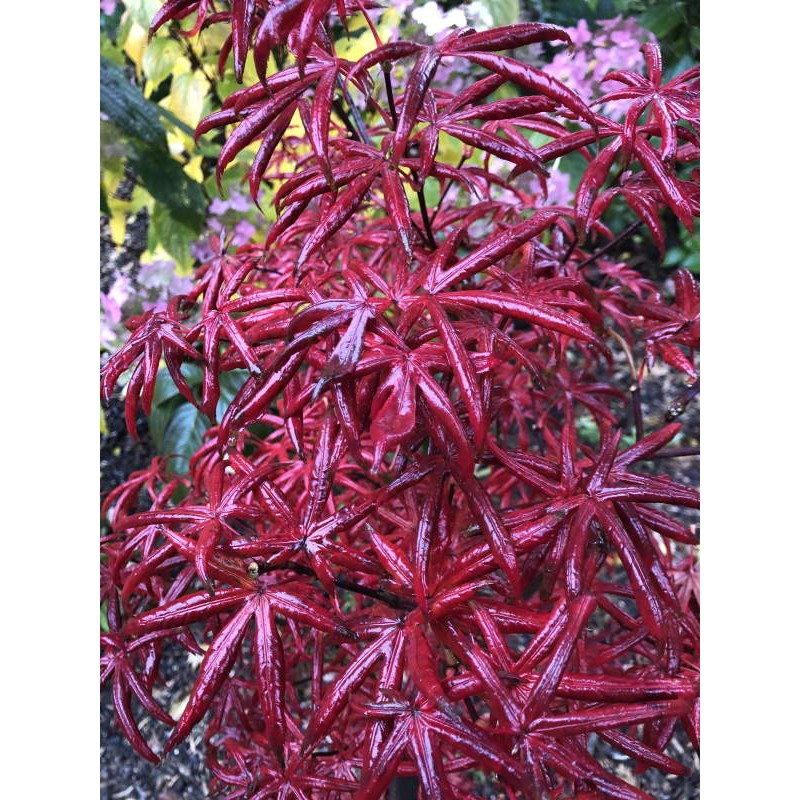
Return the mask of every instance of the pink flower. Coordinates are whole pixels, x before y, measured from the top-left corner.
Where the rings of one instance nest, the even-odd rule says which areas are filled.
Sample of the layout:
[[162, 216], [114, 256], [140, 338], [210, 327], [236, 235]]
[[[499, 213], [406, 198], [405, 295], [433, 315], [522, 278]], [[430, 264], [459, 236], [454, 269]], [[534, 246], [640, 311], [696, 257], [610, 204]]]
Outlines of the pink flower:
[[220, 198], [214, 198], [214, 199], [209, 206], [208, 211], [212, 215], [217, 216], [221, 216], [231, 207], [230, 201], [226, 201]]
[[256, 232], [256, 228], [248, 220], [241, 220], [235, 227], [232, 242], [233, 246], [239, 246], [248, 243]]
[[[558, 53], [549, 65], [543, 67], [544, 71], [563, 82], [589, 103], [612, 86], [605, 84], [601, 87], [601, 81], [610, 71], [623, 69], [637, 71], [642, 69], [644, 62], [640, 47], [643, 42], [655, 40], [653, 35], [642, 28], [632, 19], [619, 16], [613, 19], [598, 21], [596, 30], [593, 34], [585, 20], [579, 20], [576, 27], [567, 29], [577, 50], [572, 56], [565, 52]], [[602, 112], [614, 119], [620, 119], [626, 111], [630, 101], [620, 101], [603, 105]]]
[[250, 211], [252, 208], [252, 203], [250, 199], [244, 195], [232, 190], [230, 200], [230, 209], [243, 213]]
[[590, 42], [592, 38], [592, 34], [585, 19], [580, 19], [575, 28], [567, 28], [567, 31], [572, 39], [574, 46], [577, 48]]
[[560, 206], [568, 205], [572, 201], [574, 194], [570, 188], [570, 177], [568, 173], [562, 172], [555, 168], [552, 168], [547, 183], [548, 192], [547, 205]]
[[116, 324], [121, 321], [122, 311], [122, 307], [130, 295], [130, 285], [126, 276], [120, 275], [115, 280], [107, 294], [101, 292], [100, 296], [100, 300], [105, 316], [111, 324]]

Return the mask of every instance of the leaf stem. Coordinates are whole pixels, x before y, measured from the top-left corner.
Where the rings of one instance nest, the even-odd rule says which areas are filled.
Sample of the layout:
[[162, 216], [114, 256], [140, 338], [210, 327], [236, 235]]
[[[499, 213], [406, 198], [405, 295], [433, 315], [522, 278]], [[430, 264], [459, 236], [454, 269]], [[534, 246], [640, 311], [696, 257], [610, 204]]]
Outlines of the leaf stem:
[[619, 234], [602, 247], [591, 256], [578, 264], [578, 269], [585, 267], [600, 258], [612, 249], [637, 230], [643, 224], [641, 220], [640, 219], [628, 226]]
[[359, 138], [364, 144], [370, 144], [370, 138], [366, 127], [359, 111], [355, 104], [349, 91], [345, 85], [341, 75], [337, 75], [337, 84], [348, 107]]
[[381, 66], [383, 74], [388, 103], [394, 130], [397, 126], [397, 116], [390, 76], [391, 66], [390, 62], [383, 62]]
[[[416, 192], [422, 217], [428, 244], [431, 250], [436, 250], [436, 244], [430, 219], [428, 213], [426, 201], [424, 195], [424, 187], [422, 186]], [[416, 171], [412, 170], [411, 172], [413, 180], [417, 183], [418, 177]]]
[[658, 452], [641, 461], [656, 460], [679, 457], [691, 457], [700, 455], [700, 448], [699, 447], [681, 447], [665, 448]]
[[[334, 582], [337, 587], [357, 593], [380, 601], [393, 608], [400, 610], [411, 611], [417, 607], [415, 602], [394, 593], [383, 590], [366, 587], [356, 582], [340, 576], [334, 576]], [[310, 568], [297, 562], [291, 561], [269, 567], [264, 571], [270, 571], [278, 569], [289, 569], [300, 574], [316, 577], [316, 573]]]

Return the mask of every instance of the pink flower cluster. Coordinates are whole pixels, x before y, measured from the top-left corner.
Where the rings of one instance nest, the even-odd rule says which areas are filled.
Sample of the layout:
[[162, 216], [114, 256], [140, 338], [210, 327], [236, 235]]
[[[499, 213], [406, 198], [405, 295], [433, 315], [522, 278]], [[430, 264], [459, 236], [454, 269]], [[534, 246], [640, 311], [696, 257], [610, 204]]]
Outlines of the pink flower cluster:
[[[619, 16], [613, 19], [598, 21], [596, 30], [592, 33], [586, 20], [580, 19], [575, 28], [567, 28], [576, 50], [572, 55], [566, 50], [555, 55], [551, 63], [543, 67], [544, 71], [565, 83], [587, 101], [592, 101], [604, 93], [621, 85], [614, 81], [601, 83], [607, 74], [614, 70], [627, 70], [640, 71], [645, 63], [640, 48], [643, 43], [656, 40], [654, 36], [636, 23], [635, 19]], [[612, 118], [621, 119], [630, 101], [618, 101], [604, 105], [601, 111]]]
[[[122, 274], [117, 277], [107, 293], [100, 293], [101, 315], [100, 349], [112, 351], [120, 347], [128, 337], [128, 332], [123, 323], [124, 319], [151, 309], [165, 310], [169, 297], [186, 293], [192, 285], [191, 279], [178, 276], [175, 272], [175, 264], [167, 259], [141, 264], [135, 285], [127, 275]], [[244, 215], [253, 213], [254, 209], [249, 197], [233, 190], [228, 199], [215, 198], [208, 207], [207, 233], [191, 246], [192, 255], [201, 262], [209, 260], [214, 254], [210, 239], [215, 236], [234, 248], [249, 242], [258, 230]]]
[[159, 311], [166, 309], [168, 298], [188, 292], [193, 284], [191, 278], [176, 275], [174, 262], [167, 260], [159, 260], [141, 264], [135, 283], [125, 274], [118, 275], [107, 293], [100, 292], [101, 317], [100, 336], [101, 350], [113, 351], [119, 348], [128, 337], [129, 333], [123, 324], [123, 320], [152, 309]]
[[229, 246], [236, 247], [248, 243], [257, 232], [257, 228], [243, 215], [254, 210], [252, 202], [249, 197], [232, 189], [229, 199], [215, 198], [208, 207], [209, 218], [207, 222], [207, 228], [209, 233], [192, 246], [192, 252], [195, 258], [201, 261], [208, 261], [213, 255], [213, 249], [210, 243], [210, 236], [215, 235], [221, 240], [226, 241], [230, 240]]

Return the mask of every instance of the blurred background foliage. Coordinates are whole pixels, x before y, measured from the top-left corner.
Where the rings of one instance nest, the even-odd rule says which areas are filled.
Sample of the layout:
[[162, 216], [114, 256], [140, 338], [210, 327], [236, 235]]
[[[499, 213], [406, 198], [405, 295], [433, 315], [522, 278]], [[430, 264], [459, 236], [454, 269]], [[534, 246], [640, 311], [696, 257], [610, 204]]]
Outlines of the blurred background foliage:
[[[218, 196], [212, 175], [223, 137], [219, 134], [193, 141], [193, 129], [201, 118], [220, 107], [222, 99], [238, 87], [230, 70], [220, 77], [217, 64], [226, 26], [214, 25], [189, 37], [175, 24], [163, 28], [149, 41], [148, 25], [162, 0], [102, 0], [100, 17], [101, 139], [101, 213], [108, 216], [112, 242], [122, 245], [128, 218], [146, 208], [149, 221], [146, 258], [173, 260], [180, 274], [188, 274], [194, 261], [192, 246], [203, 233], [208, 206]], [[387, 39], [398, 27], [404, 35], [437, 30], [436, 23], [502, 25], [524, 20], [540, 20], [572, 28], [582, 19], [593, 29], [602, 20], [633, 17], [641, 27], [653, 33], [661, 45], [668, 78], [699, 62], [699, 0], [475, 0], [469, 4], [456, 0], [416, 0], [388, 0], [378, 28]], [[342, 38], [336, 50], [343, 58], [356, 59], [373, 46], [370, 31], [354, 22], [349, 39]], [[246, 169], [244, 164], [234, 164], [226, 173], [223, 184], [228, 191], [239, 185]], [[249, 61], [244, 76], [245, 86], [258, 80]], [[269, 197], [261, 204], [270, 219]], [[679, 251], [686, 241], [674, 242]]]

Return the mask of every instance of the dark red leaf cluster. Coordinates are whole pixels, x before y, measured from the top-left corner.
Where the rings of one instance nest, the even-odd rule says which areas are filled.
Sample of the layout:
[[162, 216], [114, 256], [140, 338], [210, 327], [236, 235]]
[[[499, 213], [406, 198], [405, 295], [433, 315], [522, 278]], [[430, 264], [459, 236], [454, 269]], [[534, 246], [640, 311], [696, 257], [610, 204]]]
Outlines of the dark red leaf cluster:
[[[646, 45], [647, 77], [616, 72], [624, 86], [603, 99], [634, 99], [624, 123], [614, 123], [542, 70], [505, 52], [541, 41], [570, 44], [564, 30], [536, 23], [452, 34], [436, 45], [386, 42], [355, 64], [336, 57], [328, 25], [371, 4], [325, 0], [233, 0], [220, 12], [213, 3], [168, 0], [153, 27], [197, 13], [196, 26], [229, 23], [236, 75], [251, 51], [262, 82], [231, 95], [197, 130], [227, 129], [217, 173], [258, 142], [248, 175], [253, 196], [271, 179], [278, 216], [265, 245], [220, 252], [197, 270], [195, 288], [160, 312], [132, 321], [133, 336], [103, 371], [105, 396], [130, 368], [126, 405], [131, 433], [138, 404], [149, 413], [161, 360], [181, 393], [214, 423], [182, 478], [161, 458], [107, 496], [102, 587], [111, 631], [103, 637], [102, 678], [110, 680], [121, 728], [139, 754], [159, 761], [137, 725], [131, 702], [173, 728], [161, 752], [172, 750], [206, 716], [209, 769], [225, 798], [380, 798], [396, 776], [417, 776], [422, 798], [467, 798], [480, 771], [501, 796], [645, 798], [645, 793], [603, 769], [592, 756], [591, 737], [599, 737], [644, 768], [686, 772], [665, 750], [679, 725], [699, 748], [699, 593], [694, 530], [680, 522], [675, 507], [697, 508], [697, 492], [641, 467], [668, 449], [681, 427], [674, 421], [624, 444], [630, 389], [611, 378], [614, 352], [671, 366], [698, 380], [699, 290], [689, 272], [677, 271], [671, 303], [634, 269], [595, 253], [612, 234], [602, 217], [620, 195], [664, 248], [661, 215], [672, 214], [690, 228], [697, 213], [698, 75], [692, 70], [662, 86], [658, 46]], [[203, 655], [187, 705], [176, 721], [152, 699], [161, 649], [168, 640]], [[546, 206], [547, 165], [571, 152], [587, 161], [573, 208]], [[437, 68], [453, 58], [472, 64], [479, 75], [458, 95], [436, 85]], [[220, 418], [216, 416], [223, 374], [245, 369], [248, 376]], [[305, 130], [304, 148], [285, 148], [284, 135], [297, 112]], [[439, 152], [443, 136], [461, 144], [464, 158], [453, 165]], [[196, 395], [180, 370], [183, 363], [201, 365], [203, 384]], [[267, 57], [280, 45], [292, 64], [267, 77]], [[409, 66], [404, 88], [392, 83], [393, 63]], [[275, 172], [274, 155], [296, 162], [292, 175]], [[537, 148], [525, 133], [533, 130], [550, 140]], [[496, 99], [501, 86], [516, 87], [517, 97]], [[428, 187], [439, 189], [436, 208], [425, 203]], [[589, 420], [597, 438], [581, 434]]]

